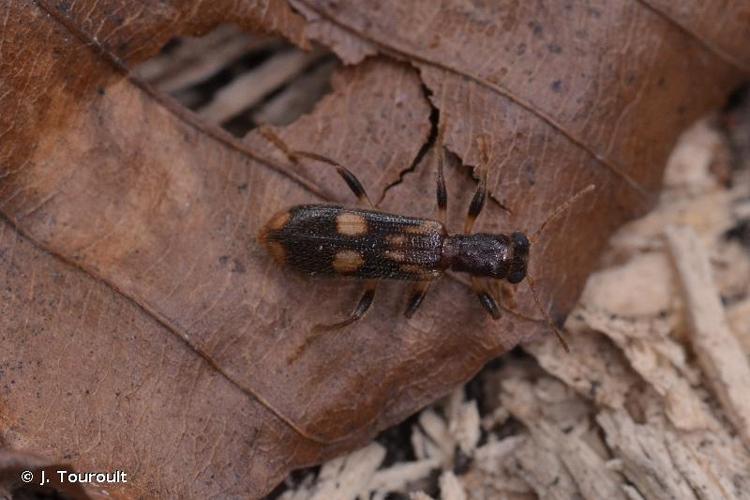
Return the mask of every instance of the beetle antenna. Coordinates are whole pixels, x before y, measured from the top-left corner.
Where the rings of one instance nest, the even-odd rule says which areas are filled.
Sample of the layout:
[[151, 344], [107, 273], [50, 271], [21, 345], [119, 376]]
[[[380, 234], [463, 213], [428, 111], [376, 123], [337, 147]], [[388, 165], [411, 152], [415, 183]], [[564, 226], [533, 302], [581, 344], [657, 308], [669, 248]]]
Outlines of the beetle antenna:
[[558, 218], [570, 208], [572, 204], [579, 200], [582, 196], [595, 189], [595, 184], [590, 184], [579, 191], [563, 203], [553, 210], [532, 235], [528, 238], [531, 243], [535, 243], [538, 236], [550, 222]]
[[284, 141], [274, 132], [266, 126], [259, 126], [257, 129], [261, 136], [276, 147], [279, 150], [293, 163], [298, 163], [298, 157], [295, 151], [292, 151]]
[[540, 300], [535, 288], [533, 279], [527, 273], [526, 277], [533, 299], [541, 313], [542, 313], [549, 327], [551, 328], [559, 342], [567, 353], [570, 353], [570, 349], [561, 332], [551, 319], [547, 311], [543, 308]]
[[374, 208], [376, 207], [369, 198], [363, 186], [354, 174], [347, 168], [335, 161], [323, 155], [317, 153], [297, 150], [292, 150], [286, 145], [282, 139], [267, 127], [263, 126], [258, 128], [259, 133], [266, 139], [282, 151], [293, 164], [299, 164], [299, 157], [308, 158], [335, 167], [338, 173], [343, 179], [362, 204]]

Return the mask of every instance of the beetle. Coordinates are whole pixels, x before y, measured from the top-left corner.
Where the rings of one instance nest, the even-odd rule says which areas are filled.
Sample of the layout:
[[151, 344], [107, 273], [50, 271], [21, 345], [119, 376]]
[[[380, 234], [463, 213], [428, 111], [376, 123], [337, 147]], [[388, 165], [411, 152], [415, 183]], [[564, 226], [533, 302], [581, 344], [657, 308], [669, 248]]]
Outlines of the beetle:
[[[483, 278], [503, 280], [515, 285], [527, 278], [535, 302], [566, 349], [566, 344], [542, 307], [527, 272], [531, 239], [521, 232], [502, 234], [471, 232], [486, 202], [486, 167], [470, 204], [462, 234], [451, 234], [446, 230], [447, 193], [443, 171], [442, 154], [438, 156], [437, 201], [439, 220], [412, 217], [379, 211], [371, 202], [362, 184], [350, 170], [331, 159], [315, 153], [289, 150], [283, 142], [268, 130], [262, 134], [279, 147], [294, 162], [301, 156], [332, 165], [359, 200], [359, 208], [347, 208], [340, 205], [320, 204], [297, 205], [274, 215], [259, 231], [258, 240], [279, 264], [288, 266], [308, 276], [319, 278], [352, 278], [365, 280], [364, 292], [353, 311], [346, 319], [332, 324], [315, 326], [314, 331], [319, 332], [343, 328], [361, 319], [371, 306], [379, 280], [402, 280], [414, 282], [404, 315], [409, 319], [420, 306], [432, 283], [448, 270], [470, 274], [473, 289], [482, 305], [492, 318], [499, 319], [502, 314], [496, 300], [483, 283]], [[580, 196], [595, 187], [589, 185], [555, 210], [533, 235], [538, 234], [549, 221], [555, 218]]]

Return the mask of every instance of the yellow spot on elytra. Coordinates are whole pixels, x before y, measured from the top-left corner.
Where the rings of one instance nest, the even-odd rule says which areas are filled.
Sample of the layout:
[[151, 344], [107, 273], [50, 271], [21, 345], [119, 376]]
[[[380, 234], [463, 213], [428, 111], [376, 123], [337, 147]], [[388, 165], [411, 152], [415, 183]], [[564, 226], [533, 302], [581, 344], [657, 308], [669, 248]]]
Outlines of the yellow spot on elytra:
[[283, 229], [291, 217], [290, 212], [286, 211], [284, 212], [280, 212], [274, 215], [260, 230], [257, 237], [260, 243], [269, 248], [269, 252], [272, 252], [268, 243], [271, 233]]
[[272, 217], [266, 225], [269, 229], [274, 230], [280, 230], [286, 225], [290, 218], [290, 213], [287, 211], [278, 213]]
[[344, 212], [337, 216], [336, 221], [337, 230], [339, 234], [350, 236], [355, 236], [365, 234], [367, 231], [367, 221], [360, 215], [349, 212]]
[[344, 274], [345, 273], [351, 273], [356, 271], [361, 267], [364, 262], [362, 255], [358, 252], [353, 250], [343, 250], [336, 253], [332, 265], [336, 272]]

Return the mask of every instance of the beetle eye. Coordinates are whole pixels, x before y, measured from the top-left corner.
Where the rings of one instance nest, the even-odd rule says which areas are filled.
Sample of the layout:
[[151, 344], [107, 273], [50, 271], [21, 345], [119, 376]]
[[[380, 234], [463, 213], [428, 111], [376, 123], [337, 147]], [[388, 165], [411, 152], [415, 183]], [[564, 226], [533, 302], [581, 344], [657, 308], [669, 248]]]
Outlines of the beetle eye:
[[527, 253], [530, 245], [528, 240], [526, 236], [522, 233], [518, 232], [514, 232], [511, 236], [513, 243], [514, 248], [517, 252], [522, 253]]
[[525, 277], [525, 272], [520, 270], [519, 271], [515, 271], [508, 275], [507, 277], [507, 281], [512, 284], [516, 284], [522, 281]]

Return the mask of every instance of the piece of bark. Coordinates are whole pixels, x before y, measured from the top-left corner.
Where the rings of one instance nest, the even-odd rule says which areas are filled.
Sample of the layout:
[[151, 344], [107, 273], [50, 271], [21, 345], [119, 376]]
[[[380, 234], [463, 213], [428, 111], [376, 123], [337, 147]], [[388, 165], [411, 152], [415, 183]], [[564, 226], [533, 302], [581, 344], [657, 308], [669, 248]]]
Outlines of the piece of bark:
[[729, 418], [744, 441], [750, 448], [750, 400], [747, 396], [747, 383], [750, 378], [750, 365], [739, 341], [730, 330], [720, 298], [712, 277], [712, 273], [707, 252], [692, 228], [672, 226], [666, 230], [666, 236], [679, 276], [686, 305], [686, 310], [690, 324], [690, 340], [698, 360], [706, 376], [708, 384], [713, 390]]
[[495, 497], [513, 499], [525, 499], [536, 498], [530, 485], [520, 477], [511, 473], [514, 468], [515, 453], [530, 437], [525, 433], [511, 436], [499, 441], [493, 439], [477, 449], [474, 458], [473, 467], [460, 479], [466, 488], [469, 498], [477, 500]]
[[604, 411], [598, 415], [597, 420], [604, 431], [606, 440], [617, 456], [623, 457], [623, 472], [646, 498], [656, 500], [677, 498], [687, 500], [697, 500], [694, 491], [677, 470], [665, 441], [667, 439], [662, 430], [636, 424], [622, 411]]
[[717, 432], [678, 433], [663, 422], [655, 421], [642, 424], [636, 424], [626, 412], [606, 410], [598, 414], [597, 421], [603, 430], [607, 441], [614, 454], [622, 459], [622, 472], [638, 489], [645, 498], [652, 499], [737, 499], [745, 498], [750, 479], [750, 463], [747, 452], [739, 441], [731, 437], [724, 430]]
[[135, 76], [155, 86], [164, 92], [173, 93], [207, 80], [236, 60], [250, 52], [277, 47], [281, 44], [270, 37], [253, 36], [232, 25], [222, 25], [201, 38], [183, 37], [176, 49], [167, 54], [160, 54], [135, 68]]
[[215, 94], [210, 102], [195, 111], [208, 122], [223, 123], [247, 109], [255, 105], [264, 97], [287, 81], [303, 71], [321, 57], [320, 52], [312, 52], [308, 53], [295, 50], [289, 50], [272, 58], [251, 71], [243, 74], [221, 89]]
[[[621, 481], [617, 474], [608, 468], [605, 460], [581, 438], [586, 429], [587, 423], [583, 420], [578, 420], [574, 427], [567, 427], [568, 424], [550, 419], [544, 412], [545, 403], [537, 397], [537, 388], [531, 383], [518, 380], [509, 380], [504, 385], [504, 401], [506, 406], [515, 417], [520, 419], [529, 430], [534, 448], [529, 457], [524, 453], [519, 453], [520, 468], [540, 496], [555, 495], [562, 499], [578, 495], [591, 500], [606, 498], [625, 500], [624, 494], [620, 488]], [[561, 490], [554, 493], [547, 491], [545, 485], [550, 483], [544, 480], [547, 468], [558, 469], [560, 476], [564, 478], [558, 485]], [[546, 457], [539, 463], [530, 457]]]
[[303, 114], [311, 111], [322, 95], [330, 90], [330, 82], [332, 73], [338, 65], [334, 59], [316, 66], [309, 74], [305, 74], [295, 80], [278, 94], [272, 97], [256, 110], [252, 112], [251, 117], [254, 122], [263, 125], [274, 125], [281, 126], [290, 124]]
[[741, 343], [744, 351], [746, 355], [750, 356], [750, 298], [749, 298], [731, 307], [728, 313], [728, 317], [733, 333], [737, 336]]
[[[585, 309], [580, 312], [585, 321], [592, 329], [604, 333], [613, 340], [624, 353], [632, 367], [664, 400], [666, 414], [677, 428], [685, 430], [716, 430], [721, 426], [699, 394], [692, 388], [691, 380], [682, 374], [680, 368], [684, 370], [685, 354], [683, 348], [667, 337], [668, 327], [659, 328], [658, 318], [640, 322], [623, 318], [613, 318], [608, 314]], [[625, 286], [630, 286], [625, 283], [619, 283]]]
[[378, 470], [373, 476], [369, 486], [375, 491], [386, 492], [393, 492], [406, 491], [408, 485], [419, 481], [428, 478], [431, 472], [438, 469], [442, 466], [442, 459], [435, 457], [414, 461], [399, 463], [385, 469]]
[[322, 467], [318, 478], [316, 491], [311, 495], [310, 500], [326, 500], [330, 499], [345, 500], [354, 500], [358, 497], [367, 497], [370, 490], [370, 481], [385, 457], [385, 449], [377, 443], [372, 443], [366, 447], [344, 456], [330, 461]]
[[533, 355], [544, 369], [559, 378], [582, 395], [593, 399], [596, 403], [607, 407], [618, 408], [623, 407], [628, 392], [637, 380], [621, 353], [611, 348], [611, 343], [600, 335], [587, 332], [585, 328], [577, 329], [571, 321], [576, 322], [576, 315], [574, 311], [567, 327], [573, 333], [566, 338], [571, 348], [571, 354], [566, 354], [555, 339], [547, 339], [542, 342], [533, 342], [523, 348]]
[[423, 492], [419, 491], [418, 492], [414, 492], [409, 495], [410, 500], [434, 500], [433, 498]]
[[466, 493], [455, 475], [452, 471], [444, 471], [439, 478], [439, 483], [441, 494], [441, 500], [466, 500]]

